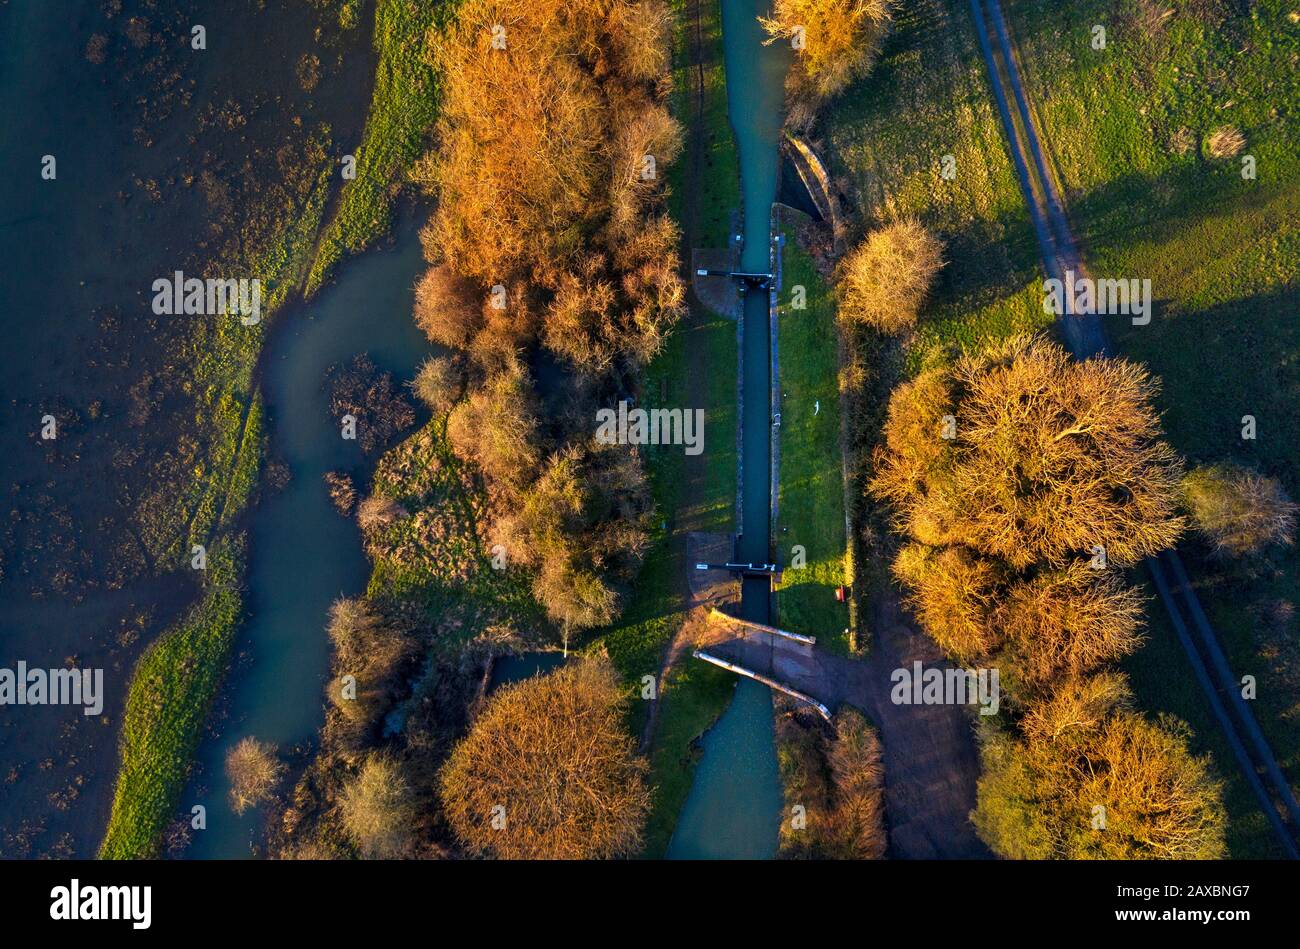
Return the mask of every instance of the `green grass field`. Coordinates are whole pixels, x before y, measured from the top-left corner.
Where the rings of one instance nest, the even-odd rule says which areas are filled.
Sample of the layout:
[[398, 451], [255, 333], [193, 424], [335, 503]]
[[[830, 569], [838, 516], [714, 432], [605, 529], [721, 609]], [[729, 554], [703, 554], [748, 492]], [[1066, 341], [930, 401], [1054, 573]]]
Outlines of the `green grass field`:
[[[1137, 17], [1139, 3], [1078, 2], [1065, 9], [1043, 0], [1013, 0], [1006, 5], [1029, 95], [1089, 266], [1099, 276], [1150, 278], [1157, 309], [1149, 326], [1135, 326], [1121, 317], [1109, 325], [1119, 353], [1147, 364], [1164, 382], [1160, 403], [1170, 441], [1194, 464], [1231, 459], [1280, 477], [1293, 497], [1300, 496], [1300, 286], [1300, 192], [1293, 186], [1300, 171], [1300, 117], [1284, 106], [1300, 98], [1300, 25], [1289, 18], [1295, 4], [1263, 0], [1248, 14], [1234, 13], [1232, 4], [1164, 4], [1175, 12], [1154, 25]], [[1300, 783], [1300, 651], [1289, 606], [1300, 601], [1300, 555], [1276, 552], [1250, 577], [1207, 560], [1194, 540], [1187, 542], [1188, 568], [1237, 675], [1254, 675], [1260, 682], [1255, 714], [1293, 784]], [[1228, 780], [1229, 846], [1233, 856], [1268, 856], [1275, 852], [1266, 827], [1204, 705], [1181, 652], [1153, 608], [1150, 641], [1127, 665], [1146, 709], [1173, 713], [1194, 725], [1199, 749], [1211, 751]], [[1207, 147], [1211, 134], [1224, 127], [1237, 128], [1245, 139], [1240, 154], [1214, 158]], [[1107, 48], [1095, 51], [1089, 42], [1093, 24], [1107, 25]], [[1245, 415], [1256, 418], [1258, 438], [1241, 438]], [[1256, 178], [1242, 177], [1244, 155], [1254, 158]]]
[[[1198, 4], [1209, 23], [1179, 9], [1156, 29], [1138, 29], [1130, 15], [1137, 3], [1005, 0], [1006, 9], [1035, 116], [1087, 260], [1095, 275], [1151, 277], [1158, 308], [1150, 326], [1111, 325], [1120, 352], [1147, 363], [1164, 380], [1162, 407], [1170, 439], [1193, 463], [1232, 457], [1282, 477], [1294, 497], [1300, 490], [1296, 302], [1298, 195], [1293, 187], [1299, 161], [1294, 115], [1277, 104], [1296, 101], [1297, 28], [1281, 2], [1259, 3], [1254, 14], [1218, 23], [1219, 3]], [[876, 71], [832, 105], [825, 130], [833, 173], [853, 186], [865, 223], [913, 214], [945, 239], [948, 262], [901, 361], [905, 372], [948, 357], [954, 348], [1009, 333], [1049, 327], [1040, 307], [1040, 266], [965, 2], [926, 0], [905, 6]], [[1283, 614], [1300, 594], [1296, 556], [1277, 557], [1249, 584], [1227, 575], [1201, 582], [1201, 593], [1237, 671], [1260, 679], [1257, 715], [1287, 768], [1298, 773], [1300, 663], [1293, 624], [1264, 634], [1260, 611]], [[1206, 708], [1178, 644], [1155, 606], [1147, 645], [1125, 665], [1145, 710], [1184, 718], [1195, 730], [1194, 751], [1212, 753], [1228, 781], [1229, 845], [1234, 856], [1271, 855], [1266, 826]], [[1258, 167], [1255, 181], [1242, 180], [1240, 158], [1213, 159], [1206, 153], [1209, 136], [1225, 124], [1240, 128]], [[1242, 415], [1258, 419], [1259, 439], [1240, 439]], [[1092, 26], [1107, 26], [1107, 50], [1091, 49]], [[1204, 578], [1209, 569], [1193, 547], [1190, 568]], [[941, 174], [944, 154], [953, 156], [955, 176], [947, 181]]]
[[[779, 507], [775, 533], [785, 571], [776, 594], [776, 626], [816, 637], [820, 646], [842, 653], [849, 651], [849, 613], [847, 604], [836, 600], [835, 589], [846, 582], [847, 542], [844, 515], [844, 494], [840, 440], [839, 357], [834, 299], [830, 288], [814, 267], [812, 258], [797, 245], [794, 227], [783, 227], [782, 274], [778, 322], [781, 402]], [[796, 287], [803, 287], [805, 308], [795, 309], [791, 303]]]
[[836, 99], [824, 113], [824, 146], [833, 180], [842, 181], [857, 198], [856, 216], [867, 229], [901, 217], [914, 217], [944, 240], [946, 262], [908, 348], [907, 363], [912, 370], [930, 361], [947, 358], [953, 346], [973, 347], [991, 338], [1044, 328], [1049, 323], [1041, 307], [1039, 259], [1028, 215], [1018, 187], [966, 3], [955, 0], [917, 0], [898, 9], [895, 28], [872, 72]]

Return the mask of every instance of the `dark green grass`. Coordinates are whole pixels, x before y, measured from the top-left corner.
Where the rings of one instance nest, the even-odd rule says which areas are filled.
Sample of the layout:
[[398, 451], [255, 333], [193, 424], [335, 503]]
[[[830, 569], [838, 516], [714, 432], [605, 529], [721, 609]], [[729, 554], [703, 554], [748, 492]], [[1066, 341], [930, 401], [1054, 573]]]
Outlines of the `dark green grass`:
[[[1300, 330], [1296, 319], [1300, 268], [1300, 123], [1292, 104], [1300, 99], [1300, 27], [1286, 17], [1294, 5], [1266, 0], [1244, 15], [1231, 4], [1171, 4], [1176, 13], [1157, 30], [1137, 28], [1127, 15], [1136, 4], [1086, 1], [1064, 7], [1041, 0], [1015, 0], [1007, 5], [1028, 89], [1090, 266], [1096, 275], [1150, 279], [1157, 310], [1146, 327], [1115, 317], [1109, 326], [1119, 353], [1144, 363], [1163, 381], [1160, 401], [1168, 436], [1192, 465], [1232, 459], [1280, 477], [1294, 498], [1300, 489]], [[1279, 624], [1265, 619], [1278, 605], [1300, 603], [1300, 556], [1275, 551], [1249, 575], [1209, 560], [1194, 540], [1183, 545], [1187, 565], [1237, 676], [1254, 675], [1260, 685], [1254, 713], [1289, 777], [1300, 777], [1300, 691], [1294, 619]], [[1150, 641], [1127, 665], [1144, 709], [1173, 713], [1193, 724], [1196, 748], [1210, 751], [1228, 782], [1229, 846], [1232, 856], [1275, 856], [1269, 831], [1196, 687], [1181, 650], [1153, 605]], [[1257, 178], [1241, 177], [1241, 156], [1213, 158], [1205, 148], [1209, 135], [1222, 126], [1235, 126], [1246, 138], [1241, 155], [1255, 156]], [[1108, 25], [1107, 50], [1093, 51], [1087, 40], [1094, 22]], [[1257, 439], [1241, 438], [1245, 415], [1256, 418]]]

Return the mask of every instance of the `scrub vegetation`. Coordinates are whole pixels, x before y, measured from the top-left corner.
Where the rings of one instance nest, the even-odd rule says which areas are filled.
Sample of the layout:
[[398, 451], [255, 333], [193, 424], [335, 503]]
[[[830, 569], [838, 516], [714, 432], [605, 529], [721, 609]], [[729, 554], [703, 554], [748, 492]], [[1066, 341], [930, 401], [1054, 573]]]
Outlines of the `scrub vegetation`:
[[840, 299], [838, 314], [842, 320], [864, 324], [884, 333], [896, 333], [912, 328], [935, 275], [942, 266], [942, 248], [939, 242], [913, 219], [900, 219], [874, 231], [842, 260], [838, 288]]
[[591, 436], [597, 409], [614, 405], [657, 352], [682, 313], [684, 294], [676, 263], [679, 230], [662, 209], [662, 172], [680, 150], [680, 131], [666, 108], [658, 79], [669, 71], [668, 11], [658, 3], [524, 4], [468, 0], [438, 51], [445, 89], [434, 149], [420, 166], [438, 205], [421, 238], [431, 265], [417, 290], [417, 320], [433, 341], [465, 352], [469, 395], [451, 411], [446, 432], [454, 452], [482, 472], [490, 505], [488, 534], [513, 562], [535, 571], [533, 590], [567, 644], [572, 633], [610, 623], [646, 549], [651, 505], [641, 455], [633, 448], [597, 444]]
[[883, 859], [887, 846], [883, 793], [884, 778], [879, 737], [860, 712], [848, 705], [841, 707], [829, 725], [811, 710], [783, 697], [777, 699], [776, 741], [786, 807], [781, 828], [780, 856], [789, 859]]
[[771, 17], [758, 17], [770, 37], [768, 42], [789, 41], [798, 53], [787, 79], [788, 101], [788, 125], [803, 127], [812, 121], [819, 107], [869, 70], [891, 23], [893, 0], [775, 0]]
[[[664, 179], [681, 142], [664, 97], [669, 60], [667, 11], [656, 3], [538, 5], [473, 0], [462, 4], [435, 56], [441, 85], [431, 149], [412, 173], [437, 203], [422, 238], [429, 267], [416, 289], [415, 320], [431, 339], [452, 351], [427, 361], [411, 386], [435, 419], [381, 459], [369, 496], [357, 509], [373, 571], [364, 599], [336, 604], [330, 627], [336, 646], [322, 749], [293, 792], [272, 845], [283, 856], [604, 856], [638, 850], [651, 791], [631, 734], [627, 684], [657, 667], [662, 621], [631, 636], [616, 622], [648, 545], [654, 541], [652, 486], [639, 448], [594, 441], [596, 409], [673, 381], [658, 358], [680, 345], [674, 332], [685, 298], [677, 266], [678, 231], [664, 210]], [[527, 746], [544, 772], [558, 774], [567, 761], [591, 781], [584, 741], [622, 750], [598, 833], [579, 832], [556, 815], [524, 758], [491, 777], [485, 764], [518, 729], [509, 723], [540, 729]], [[415, 812], [400, 836], [377, 847], [355, 814], [377, 757], [409, 793]], [[561, 645], [589, 654], [545, 676], [488, 693], [489, 673], [497, 656]], [[498, 793], [495, 780], [513, 781], [503, 838], [479, 804]], [[571, 706], [600, 729], [555, 732], [547, 715]], [[653, 564], [637, 586], [661, 597], [676, 584]]]
[[230, 796], [232, 809], [238, 814], [269, 799], [286, 773], [286, 766], [276, 758], [274, 747], [247, 735], [229, 751], [226, 758], [226, 771], [230, 781]]
[[1233, 464], [1199, 467], [1188, 473], [1182, 483], [1185, 502], [1194, 526], [1220, 556], [1231, 557], [1260, 554], [1274, 545], [1293, 545], [1295, 532], [1297, 505], [1291, 501], [1277, 478], [1264, 477], [1253, 471]]
[[[208, 171], [200, 182], [218, 227], [205, 268], [221, 273], [247, 273], [260, 279], [265, 292], [260, 323], [249, 327], [234, 319], [198, 320], [181, 356], [190, 376], [184, 388], [198, 423], [198, 436], [181, 440], [177, 452], [155, 471], [151, 490], [138, 501], [137, 516], [141, 541], [156, 564], [190, 567], [198, 544], [206, 560], [202, 596], [182, 622], [163, 633], [138, 662], [128, 694], [121, 735], [122, 757], [110, 820], [99, 855], [108, 859], [156, 856], [163, 832], [174, 816], [206, 720], [231, 657], [235, 637], [243, 616], [244, 537], [240, 518], [255, 494], [263, 450], [262, 408], [253, 377], [268, 321], [320, 270], [319, 254], [329, 255], [330, 240], [317, 246], [336, 170], [329, 128], [323, 126], [293, 134], [266, 163], [282, 175], [271, 180], [240, 174], [223, 183]], [[380, 1], [376, 24], [377, 43], [388, 50], [388, 72], [377, 85], [388, 101], [411, 97], [410, 74], [391, 75], [398, 41], [405, 43], [402, 62], [423, 63], [428, 58], [410, 45], [428, 41], [425, 29], [413, 34], [411, 17], [424, 17], [424, 5]], [[346, 2], [322, 7], [322, 15], [337, 16], [337, 28], [346, 31], [357, 24], [357, 5]], [[395, 173], [397, 158], [370, 155], [366, 180]], [[386, 217], [368, 207], [371, 224], [356, 247], [386, 226]], [[243, 124], [248, 118], [223, 113], [225, 123]]]

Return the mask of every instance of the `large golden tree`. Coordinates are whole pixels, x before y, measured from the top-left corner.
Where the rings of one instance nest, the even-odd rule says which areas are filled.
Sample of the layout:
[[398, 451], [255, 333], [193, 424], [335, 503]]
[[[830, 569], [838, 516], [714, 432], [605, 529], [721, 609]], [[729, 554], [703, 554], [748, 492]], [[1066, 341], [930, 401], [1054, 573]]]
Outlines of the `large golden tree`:
[[651, 795], [645, 779], [647, 765], [635, 752], [635, 743], [624, 725], [625, 694], [611, 666], [604, 660], [577, 660], [549, 674], [504, 687], [494, 694], [464, 740], [455, 748], [441, 775], [440, 790], [444, 811], [454, 833], [468, 850], [507, 859], [595, 859], [631, 854], [638, 849]]

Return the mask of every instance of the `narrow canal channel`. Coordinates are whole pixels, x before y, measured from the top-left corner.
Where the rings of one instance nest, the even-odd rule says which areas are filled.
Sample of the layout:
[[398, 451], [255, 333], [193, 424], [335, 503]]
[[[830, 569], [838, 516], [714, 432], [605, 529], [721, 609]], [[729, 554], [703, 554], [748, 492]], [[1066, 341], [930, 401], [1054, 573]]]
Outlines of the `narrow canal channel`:
[[[670, 859], [748, 859], [773, 857], [777, 850], [782, 798], [775, 748], [771, 696], [767, 687], [742, 677], [728, 710], [703, 740], [704, 752], [668, 852]], [[744, 223], [741, 270], [762, 273], [770, 271], [770, 214], [779, 181], [779, 140], [784, 118], [784, 80], [793, 54], [786, 43], [762, 46], [765, 35], [756, 17], [768, 12], [769, 0], [721, 0], [729, 117], [738, 147]], [[743, 500], [739, 560], [754, 563], [771, 562], [770, 535], [770, 350], [768, 294], [756, 288], [745, 295], [744, 311], [742, 454], [743, 458]], [[770, 621], [770, 583], [764, 578], [745, 579], [741, 607], [744, 618], [763, 623]]]

